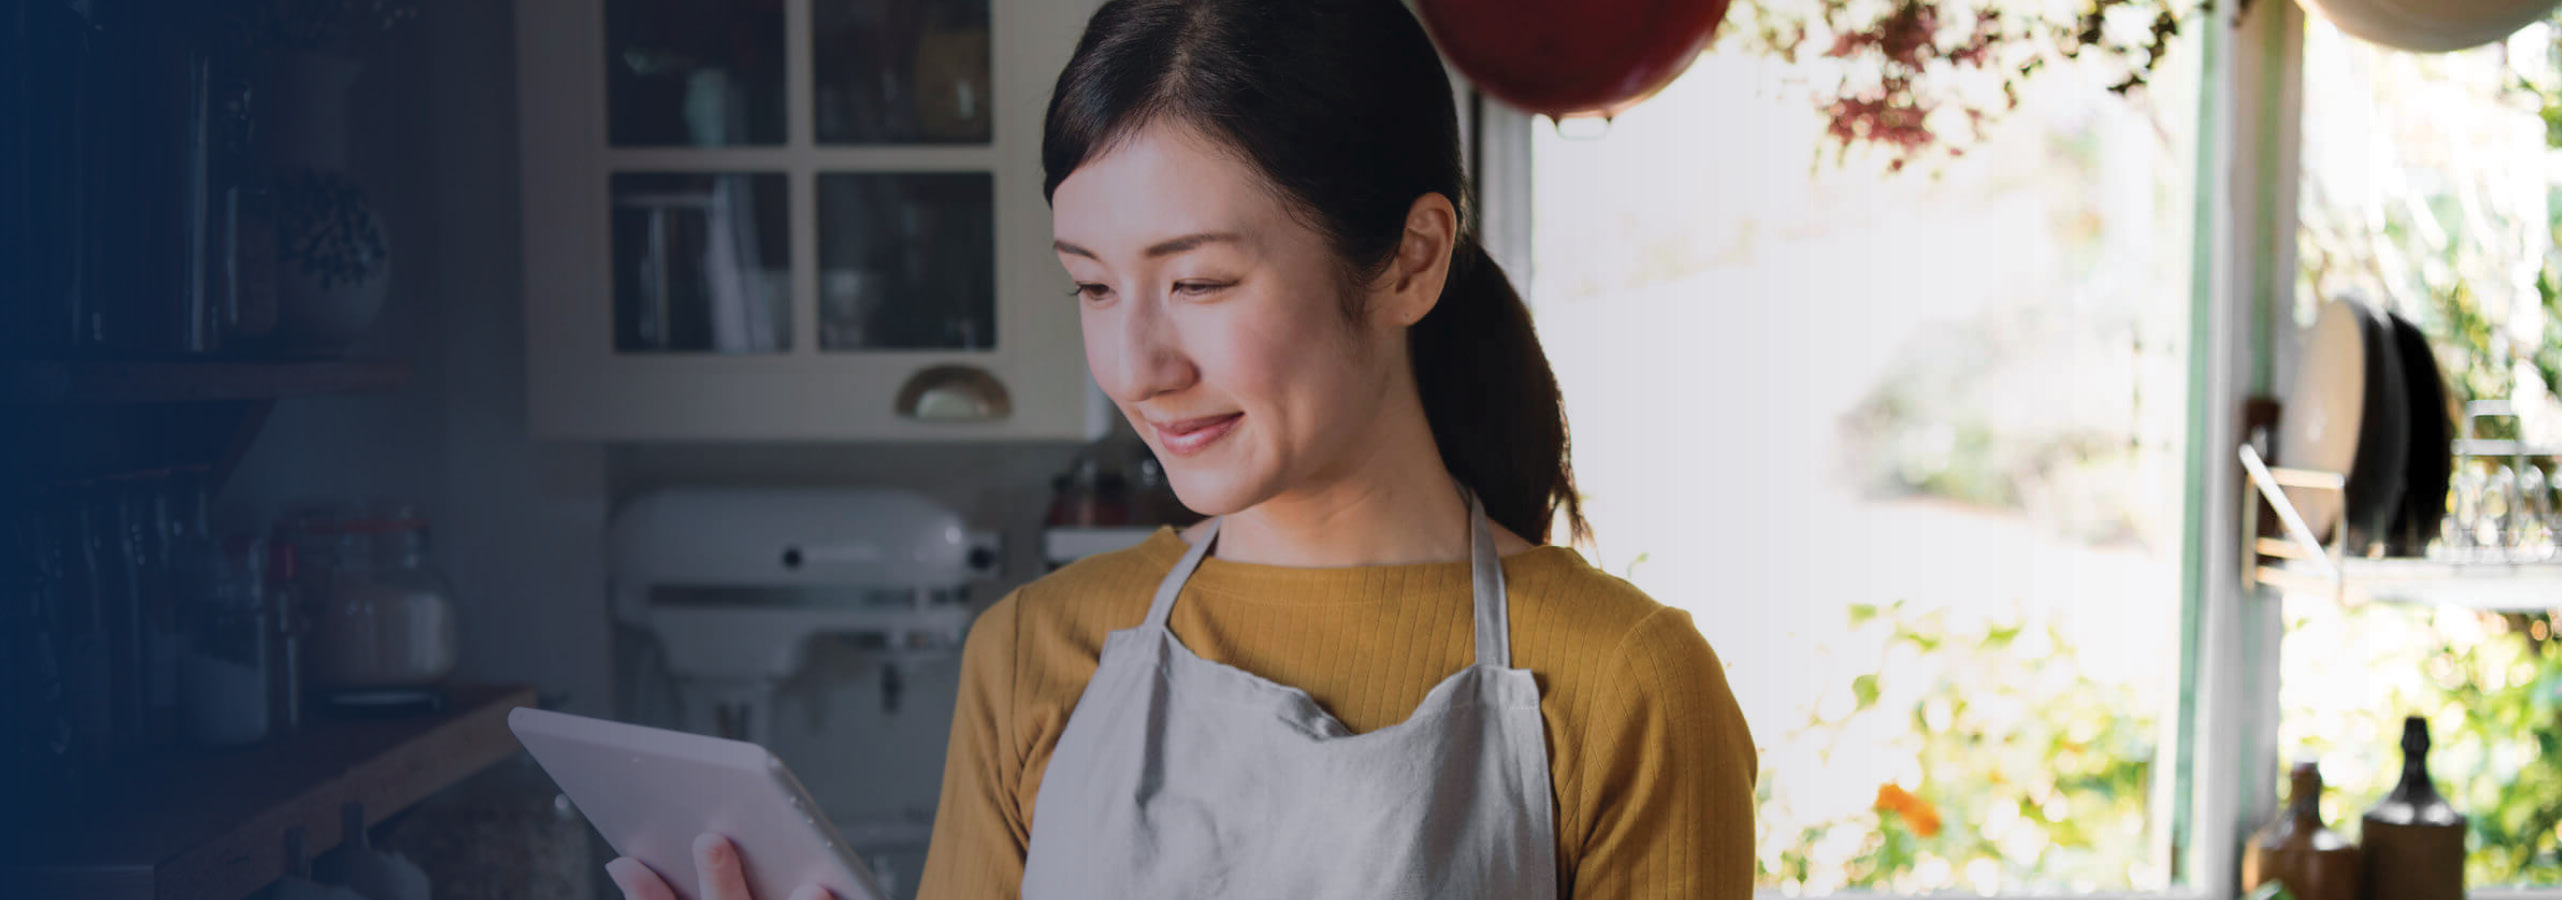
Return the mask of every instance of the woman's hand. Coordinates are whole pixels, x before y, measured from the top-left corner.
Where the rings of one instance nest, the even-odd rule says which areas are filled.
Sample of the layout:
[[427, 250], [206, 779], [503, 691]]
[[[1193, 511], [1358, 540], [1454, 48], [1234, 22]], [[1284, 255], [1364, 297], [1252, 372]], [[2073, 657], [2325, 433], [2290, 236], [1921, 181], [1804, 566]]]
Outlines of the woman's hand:
[[[749, 891], [735, 846], [723, 836], [707, 832], [698, 836], [692, 847], [698, 879], [697, 897], [701, 900], [756, 900]], [[677, 900], [675, 893], [663, 879], [645, 865], [630, 857], [618, 857], [607, 864], [607, 872], [627, 900]], [[819, 884], [808, 884], [795, 891], [788, 900], [835, 900], [831, 891]]]

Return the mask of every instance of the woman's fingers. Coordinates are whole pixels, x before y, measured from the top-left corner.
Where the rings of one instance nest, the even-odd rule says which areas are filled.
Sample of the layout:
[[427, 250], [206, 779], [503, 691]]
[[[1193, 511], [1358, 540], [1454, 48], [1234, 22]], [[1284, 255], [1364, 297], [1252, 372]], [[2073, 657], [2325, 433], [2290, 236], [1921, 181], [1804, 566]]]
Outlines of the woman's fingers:
[[[722, 836], [707, 832], [698, 836], [693, 845], [698, 881], [699, 900], [754, 900], [749, 890], [735, 845]], [[645, 865], [630, 857], [618, 857], [606, 865], [609, 875], [627, 900], [678, 900], [667, 883]], [[809, 884], [794, 892], [789, 900], [838, 900], [823, 885]]]
[[696, 864], [700, 900], [754, 900], [749, 890], [735, 845], [723, 836], [708, 832], [698, 835], [693, 845]]
[[627, 900], [676, 900], [674, 893], [664, 880], [642, 863], [630, 857], [616, 857], [605, 866], [608, 874]]

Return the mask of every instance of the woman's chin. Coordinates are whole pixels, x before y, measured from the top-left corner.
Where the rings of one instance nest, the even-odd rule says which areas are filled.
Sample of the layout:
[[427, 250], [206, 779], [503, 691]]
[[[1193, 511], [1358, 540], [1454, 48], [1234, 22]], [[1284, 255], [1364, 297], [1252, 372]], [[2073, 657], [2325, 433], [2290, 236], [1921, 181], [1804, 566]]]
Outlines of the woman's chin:
[[1243, 510], [1260, 501], [1259, 480], [1219, 471], [1191, 472], [1169, 469], [1168, 482], [1176, 496], [1186, 508], [1205, 516], [1224, 516]]

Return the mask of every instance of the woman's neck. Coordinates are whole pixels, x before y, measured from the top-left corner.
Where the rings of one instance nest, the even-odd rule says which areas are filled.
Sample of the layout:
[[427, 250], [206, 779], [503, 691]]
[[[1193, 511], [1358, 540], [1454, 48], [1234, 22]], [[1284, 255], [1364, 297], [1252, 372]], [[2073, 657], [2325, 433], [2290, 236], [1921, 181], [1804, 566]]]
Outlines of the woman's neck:
[[1279, 495], [1223, 519], [1216, 557], [1231, 561], [1291, 567], [1331, 567], [1439, 562], [1467, 558], [1469, 534], [1465, 502], [1454, 482], [1436, 459], [1430, 469], [1395, 478], [1364, 477]]
[[[1445, 468], [1420, 406], [1389, 415], [1356, 452], [1298, 485], [1224, 518], [1215, 557], [1231, 561], [1291, 567], [1331, 567], [1425, 563], [1468, 559], [1470, 538], [1467, 503], [1458, 483]], [[1498, 552], [1508, 552], [1527, 543], [1496, 526]]]

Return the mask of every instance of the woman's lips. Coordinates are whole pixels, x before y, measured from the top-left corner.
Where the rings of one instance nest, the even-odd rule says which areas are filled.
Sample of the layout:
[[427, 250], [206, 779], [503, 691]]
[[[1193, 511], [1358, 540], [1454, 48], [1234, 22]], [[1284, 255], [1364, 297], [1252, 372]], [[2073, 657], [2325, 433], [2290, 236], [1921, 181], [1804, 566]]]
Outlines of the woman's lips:
[[1193, 455], [1232, 431], [1242, 417], [1242, 412], [1221, 416], [1205, 417], [1169, 423], [1151, 423], [1157, 434], [1160, 444], [1167, 452], [1179, 456]]

